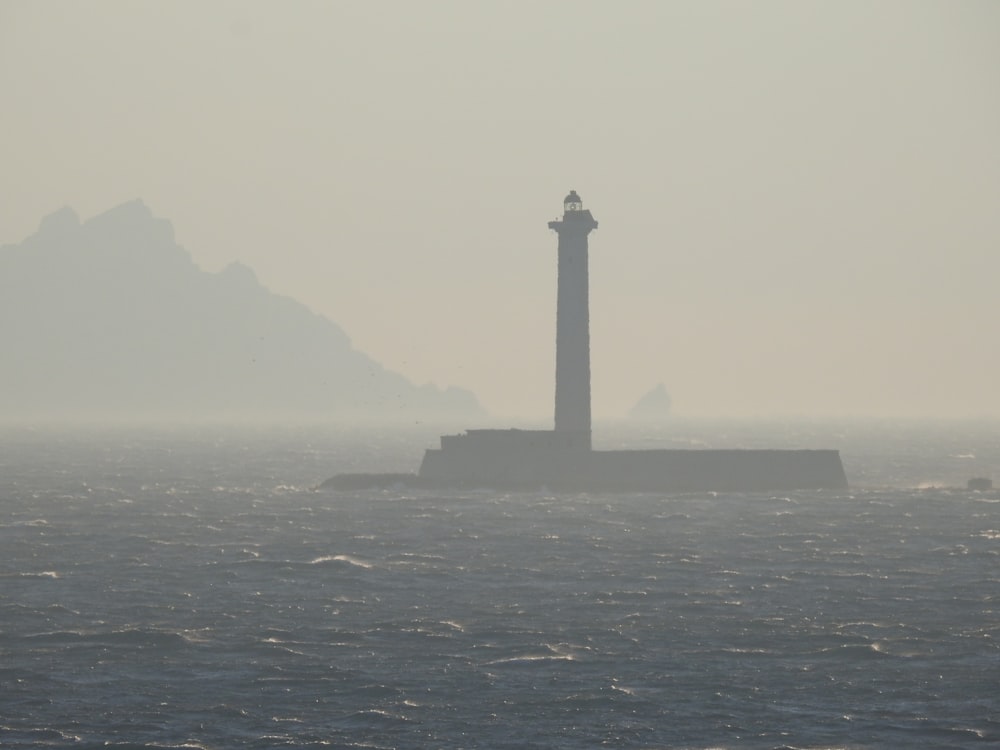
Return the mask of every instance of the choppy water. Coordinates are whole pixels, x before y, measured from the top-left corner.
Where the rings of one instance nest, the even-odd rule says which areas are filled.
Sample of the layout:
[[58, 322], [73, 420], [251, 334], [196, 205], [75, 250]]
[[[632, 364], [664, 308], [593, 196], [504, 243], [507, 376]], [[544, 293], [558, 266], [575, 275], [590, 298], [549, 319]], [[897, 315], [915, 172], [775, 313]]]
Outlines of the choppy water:
[[[1000, 496], [916, 486], [932, 475], [985, 473], [995, 463], [997, 442], [985, 431], [970, 448], [953, 435], [899, 435], [879, 453], [862, 453], [866, 439], [843, 436], [857, 453], [844, 452], [849, 474], [870, 480], [844, 494], [632, 496], [412, 492], [320, 493], [310, 487], [336, 469], [398, 469], [405, 441], [318, 434], [63, 434], [17, 431], [4, 435], [0, 482], [0, 746], [55, 747], [684, 748], [956, 748], [1000, 745]], [[878, 479], [902, 474], [912, 486], [879, 487]]]

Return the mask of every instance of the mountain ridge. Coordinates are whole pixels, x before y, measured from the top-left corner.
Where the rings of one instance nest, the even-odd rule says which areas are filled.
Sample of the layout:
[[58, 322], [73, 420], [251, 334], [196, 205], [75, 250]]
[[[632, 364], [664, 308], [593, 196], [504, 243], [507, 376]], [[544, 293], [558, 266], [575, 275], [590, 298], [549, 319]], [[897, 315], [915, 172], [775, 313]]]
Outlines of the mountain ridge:
[[267, 290], [248, 266], [236, 261], [215, 274], [198, 268], [188, 251], [176, 243], [171, 222], [156, 216], [141, 200], [132, 200], [82, 222], [74, 210], [66, 206], [43, 218], [36, 233], [17, 244], [0, 245], [0, 344], [5, 360], [0, 372], [0, 418], [131, 416], [217, 418], [255, 416], [319, 419], [393, 419], [466, 417], [484, 413], [473, 393], [456, 387], [418, 386], [357, 350], [341, 327], [292, 299]]

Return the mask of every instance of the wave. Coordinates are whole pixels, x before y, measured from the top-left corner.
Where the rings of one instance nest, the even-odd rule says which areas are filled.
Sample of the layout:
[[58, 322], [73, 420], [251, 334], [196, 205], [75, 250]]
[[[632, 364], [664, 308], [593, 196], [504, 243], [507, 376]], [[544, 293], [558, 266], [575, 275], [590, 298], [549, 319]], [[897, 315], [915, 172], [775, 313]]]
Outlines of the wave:
[[525, 655], [509, 657], [484, 662], [488, 666], [507, 666], [532, 665], [537, 663], [556, 662], [565, 661], [570, 662], [578, 660], [573, 655], [567, 654], [560, 655], [548, 654], [527, 654]]
[[[52, 728], [22, 728], [0, 725], [0, 739], [6, 745], [11, 746], [15, 743], [25, 743], [30, 746], [45, 745], [53, 745], [57, 743], [77, 743], [81, 740], [81, 736]], [[80, 745], [73, 744], [74, 748]]]
[[171, 744], [136, 742], [85, 742], [81, 744], [73, 744], [74, 750], [209, 750], [208, 746], [196, 743], [185, 742], [177, 744]]
[[55, 571], [41, 571], [37, 572], [27, 572], [5, 573], [0, 573], [0, 578], [30, 578], [53, 579], [60, 579], [61, 575]]
[[45, 519], [30, 519], [32, 520], [17, 521], [9, 522], [11, 523], [0, 524], [0, 528], [14, 528], [37, 527], [49, 526], [49, 521]]
[[96, 631], [65, 630], [22, 635], [22, 639], [31, 643], [42, 643], [54, 645], [82, 645], [127, 646], [160, 650], [171, 650], [185, 647], [193, 643], [184, 634], [172, 631], [148, 629], [127, 628], [122, 630]]
[[342, 562], [347, 564], [365, 569], [371, 569], [375, 566], [373, 564], [352, 556], [342, 554], [318, 557], [308, 562], [312, 565], [334, 562]]

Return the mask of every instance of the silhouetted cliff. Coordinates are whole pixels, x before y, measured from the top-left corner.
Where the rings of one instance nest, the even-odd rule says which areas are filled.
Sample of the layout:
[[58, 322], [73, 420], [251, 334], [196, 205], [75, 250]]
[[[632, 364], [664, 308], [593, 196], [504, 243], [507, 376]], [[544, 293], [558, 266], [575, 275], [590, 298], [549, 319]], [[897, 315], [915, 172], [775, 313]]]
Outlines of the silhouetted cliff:
[[338, 326], [291, 299], [268, 292], [248, 267], [235, 263], [217, 274], [201, 271], [175, 242], [170, 222], [154, 217], [142, 202], [134, 200], [82, 223], [68, 207], [44, 218], [37, 233], [17, 245], [0, 246], [0, 417], [199, 416], [209, 418], [255, 416], [327, 419], [441, 417], [469, 416], [483, 411], [469, 391], [415, 385], [352, 348], [349, 338]]

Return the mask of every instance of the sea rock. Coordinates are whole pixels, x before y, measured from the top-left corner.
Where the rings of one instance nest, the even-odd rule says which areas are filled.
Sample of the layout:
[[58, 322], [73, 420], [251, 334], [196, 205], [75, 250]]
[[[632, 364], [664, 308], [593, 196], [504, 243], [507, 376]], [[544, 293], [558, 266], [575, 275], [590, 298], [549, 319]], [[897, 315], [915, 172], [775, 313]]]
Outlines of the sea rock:
[[660, 383], [640, 398], [628, 413], [629, 419], [647, 421], [662, 421], [669, 417], [672, 405], [672, 400], [663, 383]]

